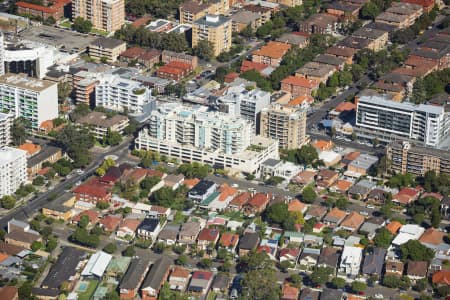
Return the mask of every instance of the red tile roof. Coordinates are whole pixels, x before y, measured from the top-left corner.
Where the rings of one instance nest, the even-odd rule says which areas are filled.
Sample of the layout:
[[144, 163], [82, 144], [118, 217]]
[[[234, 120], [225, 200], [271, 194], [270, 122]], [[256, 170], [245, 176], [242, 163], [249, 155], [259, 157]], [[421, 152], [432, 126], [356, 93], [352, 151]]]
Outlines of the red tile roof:
[[135, 219], [130, 218], [122, 220], [121, 225], [120, 223], [119, 229], [122, 228], [127, 228], [131, 230], [132, 231], [136, 231], [141, 222], [139, 219]]
[[230, 203], [230, 205], [238, 206], [240, 207], [247, 203], [251, 197], [251, 194], [248, 192], [243, 192], [234, 198]]
[[303, 212], [306, 208], [308, 206], [297, 199], [293, 199], [295, 200], [290, 201], [288, 205], [288, 211], [293, 212]]
[[146, 52], [146, 50], [142, 48], [138, 47], [132, 47], [130, 48], [129, 48], [120, 54], [121, 57], [132, 58], [130, 59], [135, 59]]
[[223, 233], [220, 239], [219, 244], [224, 247], [235, 247], [239, 241], [239, 236], [238, 234], [228, 233]]
[[319, 86], [319, 82], [315, 80], [298, 77], [293, 76], [289, 76], [281, 81], [282, 83], [309, 88], [311, 89]]
[[282, 288], [282, 295], [281, 299], [286, 300], [294, 300], [298, 299], [299, 293], [299, 289], [295, 287], [290, 286], [289, 284], [285, 283]]
[[436, 246], [441, 244], [444, 243], [444, 238], [446, 235], [447, 234], [443, 232], [435, 229], [433, 228], [428, 228], [419, 239], [420, 242], [429, 244], [436, 245]]
[[297, 257], [298, 256], [300, 251], [299, 248], [283, 248], [282, 250], [281, 248], [279, 255], [280, 257], [287, 256]]
[[73, 222], [78, 223], [80, 220], [82, 216], [87, 216], [89, 219], [89, 223], [92, 224], [96, 224], [98, 221], [99, 213], [95, 212], [97, 211], [90, 210], [86, 210], [75, 216], [72, 220]]
[[96, 180], [92, 180], [88, 182], [87, 182], [76, 187], [73, 191], [74, 193], [79, 194], [88, 195], [92, 197], [100, 198], [104, 198], [108, 196], [110, 193], [109, 189], [103, 184], [100, 183]]
[[260, 63], [254, 62], [248, 60], [244, 60], [242, 63], [240, 70], [241, 72], [245, 72], [251, 70], [255, 70], [259, 72], [260, 72], [267, 68], [268, 66], [268, 65]]
[[212, 272], [204, 271], [195, 271], [194, 273], [193, 271], [192, 277], [193, 279], [197, 279], [210, 280], [212, 278], [213, 274]]
[[99, 223], [103, 225], [106, 231], [115, 231], [122, 220], [122, 216], [118, 215], [109, 215], [102, 218]]
[[204, 241], [215, 242], [217, 239], [219, 235], [219, 231], [216, 229], [208, 228], [204, 228], [199, 234], [197, 240], [200, 241]]
[[189, 278], [190, 272], [187, 270], [181, 267], [178, 267], [178, 266], [174, 268], [170, 276], [182, 278]]
[[1, 288], [0, 289], [0, 299], [3, 300], [13, 300], [18, 299], [18, 290], [16, 287], [12, 286], [6, 286]]
[[50, 6], [44, 6], [30, 3], [21, 1], [17, 2], [16, 1], [16, 6], [19, 7], [30, 9], [44, 13], [55, 13], [62, 7], [66, 5], [72, 1], [69, 0], [58, 0], [57, 2]]
[[259, 208], [265, 206], [269, 202], [269, 198], [266, 194], [260, 193], [256, 193], [248, 202], [248, 204], [254, 207], [258, 207]]
[[259, 49], [254, 51], [252, 54], [255, 55], [273, 58], [277, 59], [282, 58], [291, 47], [291, 45], [286, 43], [278, 42], [274, 41], [270, 41], [265, 45], [263, 46]]
[[397, 221], [393, 221], [386, 225], [386, 229], [392, 234], [396, 234], [403, 225], [399, 222]]
[[407, 204], [411, 202], [412, 201], [416, 200], [419, 194], [421, 189], [417, 188], [402, 188], [398, 193], [394, 195], [393, 200], [403, 204]]
[[442, 270], [435, 272], [432, 277], [432, 280], [433, 284], [448, 285], [450, 285], [450, 270]]

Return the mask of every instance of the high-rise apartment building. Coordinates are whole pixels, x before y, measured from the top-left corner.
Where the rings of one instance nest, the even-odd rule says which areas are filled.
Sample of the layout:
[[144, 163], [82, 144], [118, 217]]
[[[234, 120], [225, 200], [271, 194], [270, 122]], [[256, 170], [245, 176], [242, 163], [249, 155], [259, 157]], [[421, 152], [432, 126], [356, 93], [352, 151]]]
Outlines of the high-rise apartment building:
[[218, 56], [221, 52], [230, 50], [232, 41], [232, 24], [231, 19], [222, 15], [206, 15], [201, 18], [197, 20], [193, 23], [192, 32], [192, 47], [195, 48], [201, 40], [206, 40], [210, 42], [213, 48], [213, 55]]
[[181, 4], [179, 9], [180, 23], [183, 24], [192, 24], [192, 23], [208, 14], [217, 15], [224, 15], [229, 10], [230, 6], [230, 0], [214, 0], [210, 1], [196, 0], [188, 0]]
[[54, 119], [58, 117], [58, 97], [57, 84], [54, 82], [28, 77], [24, 74], [12, 74], [8, 73], [0, 77], [0, 111], [7, 111], [15, 117], [22, 117], [31, 122], [32, 129], [36, 129], [45, 121]]
[[358, 99], [357, 107], [356, 128], [359, 137], [371, 139], [376, 138], [384, 142], [389, 142], [393, 140], [404, 140], [430, 147], [438, 148], [444, 144], [450, 137], [450, 113], [444, 105], [435, 105], [423, 104], [417, 105], [407, 102], [400, 103], [392, 101], [380, 96], [363, 96]]
[[151, 110], [151, 107], [154, 103], [153, 99], [151, 95], [151, 90], [146, 87], [141, 83], [136, 81], [122, 78], [118, 75], [110, 74], [105, 74], [99, 78], [99, 82], [95, 88], [95, 100], [96, 106], [101, 106], [111, 110], [122, 111], [139, 114]]
[[297, 149], [307, 143], [306, 128], [306, 111], [297, 107], [293, 107], [285, 106], [274, 102], [270, 107], [265, 108], [261, 111], [260, 130], [262, 136], [278, 140], [280, 148], [287, 149]]
[[125, 0], [72, 0], [72, 15], [74, 20], [77, 17], [81, 17], [92, 22], [94, 28], [110, 32], [120, 29], [125, 20]]
[[0, 148], [7, 145], [11, 143], [11, 129], [13, 122], [14, 119], [12, 114], [10, 114], [0, 113]]
[[386, 149], [386, 153], [388, 158], [391, 162], [390, 170], [400, 174], [410, 173], [415, 175], [422, 176], [429, 171], [434, 171], [438, 174], [441, 173], [450, 174], [450, 154], [448, 151], [440, 150], [413, 145], [408, 142], [403, 142], [397, 141], [389, 144]]
[[26, 181], [27, 176], [26, 167], [27, 169], [26, 151], [14, 148], [8, 147], [4, 147], [0, 149], [0, 197], [13, 194], [20, 186], [20, 185]]
[[237, 86], [233, 86], [229, 88], [224, 96], [220, 97], [217, 102], [220, 111], [226, 113], [232, 116], [240, 116], [255, 125], [256, 133], [259, 133], [259, 116], [262, 109], [270, 104], [271, 94], [258, 88], [256, 88], [248, 91], [245, 85], [241, 85]]
[[216, 166], [238, 170], [242, 172], [258, 174], [261, 163], [269, 158], [278, 159], [278, 143], [274, 140], [253, 135], [253, 128], [251, 123], [240, 117], [235, 117], [219, 112], [208, 112], [205, 107], [193, 108], [185, 107], [175, 103], [167, 103], [152, 112], [150, 117], [148, 126], [140, 131], [138, 137], [135, 141], [136, 148], [155, 151], [167, 156], [177, 158], [185, 162], [190, 162], [194, 161]]

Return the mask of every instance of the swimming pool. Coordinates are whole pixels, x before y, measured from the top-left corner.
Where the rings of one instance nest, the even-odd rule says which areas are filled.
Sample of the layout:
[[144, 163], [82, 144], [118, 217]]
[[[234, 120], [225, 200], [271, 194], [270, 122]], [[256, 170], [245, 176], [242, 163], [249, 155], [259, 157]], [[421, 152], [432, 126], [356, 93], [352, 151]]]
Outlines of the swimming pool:
[[89, 285], [89, 283], [87, 282], [82, 281], [82, 283], [81, 281], [78, 287], [78, 292], [85, 292], [87, 289]]

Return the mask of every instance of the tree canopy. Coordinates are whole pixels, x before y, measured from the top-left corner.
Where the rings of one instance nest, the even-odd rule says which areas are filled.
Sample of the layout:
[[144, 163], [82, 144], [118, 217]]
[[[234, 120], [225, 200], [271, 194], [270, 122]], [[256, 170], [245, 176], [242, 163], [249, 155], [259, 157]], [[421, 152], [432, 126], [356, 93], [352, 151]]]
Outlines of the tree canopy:
[[86, 20], [81, 17], [77, 17], [74, 21], [72, 25], [72, 29], [78, 32], [83, 33], [89, 33], [91, 30], [93, 26], [93, 24], [88, 20]]
[[431, 261], [434, 257], [434, 251], [431, 249], [423, 245], [417, 240], [409, 240], [408, 242], [400, 246], [400, 250], [402, 258], [402, 259], [406, 260], [406, 259], [414, 261]]
[[84, 127], [80, 128], [73, 125], [68, 125], [63, 128], [58, 134], [56, 138], [58, 145], [62, 147], [64, 151], [66, 151], [70, 158], [74, 160], [74, 167], [80, 167], [88, 165], [90, 161], [90, 156], [88, 150], [93, 147], [95, 143], [95, 139], [88, 129]]

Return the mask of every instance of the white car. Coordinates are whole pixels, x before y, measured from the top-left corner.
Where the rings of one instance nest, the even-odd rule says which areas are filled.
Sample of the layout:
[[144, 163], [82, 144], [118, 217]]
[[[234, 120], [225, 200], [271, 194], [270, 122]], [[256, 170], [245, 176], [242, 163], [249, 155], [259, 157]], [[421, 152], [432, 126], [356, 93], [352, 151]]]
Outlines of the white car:
[[366, 207], [369, 209], [374, 209], [376, 208], [372, 205], [367, 205]]
[[368, 216], [369, 215], [368, 212], [364, 211], [360, 211], [360, 214], [364, 216]]
[[231, 185], [233, 188], [239, 188], [239, 185], [235, 183]]

